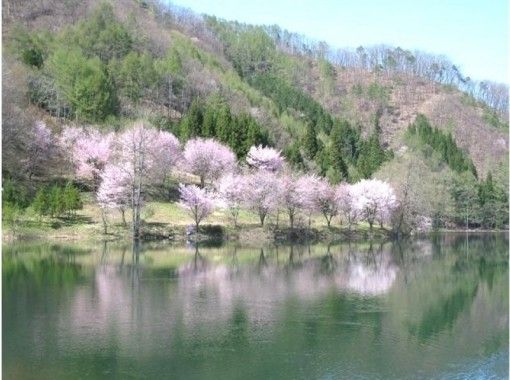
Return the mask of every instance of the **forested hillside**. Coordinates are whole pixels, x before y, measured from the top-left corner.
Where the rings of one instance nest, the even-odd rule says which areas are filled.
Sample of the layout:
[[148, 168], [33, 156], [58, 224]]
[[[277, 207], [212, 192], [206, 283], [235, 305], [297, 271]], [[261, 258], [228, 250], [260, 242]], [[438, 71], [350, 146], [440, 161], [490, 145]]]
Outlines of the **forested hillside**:
[[[104, 133], [121, 131], [140, 118], [161, 130], [171, 132], [183, 142], [195, 137], [212, 137], [229, 146], [241, 161], [253, 145], [272, 146], [281, 151], [293, 168], [328, 178], [332, 183], [355, 182], [369, 177], [389, 181], [411, 213], [429, 218], [436, 227], [462, 226], [500, 228], [508, 225], [508, 88], [502, 84], [473, 81], [445, 58], [388, 46], [362, 47], [351, 50], [333, 50], [323, 42], [316, 42], [273, 26], [251, 26], [196, 14], [188, 10], [144, 0], [124, 0], [104, 2], [70, 0], [61, 2], [43, 1], [34, 4], [3, 1], [3, 179], [9, 183], [9, 196], [4, 192], [4, 206], [24, 208], [36, 201], [41, 188], [48, 188], [56, 184], [76, 203], [74, 187], [63, 185], [71, 176], [68, 162], [59, 153], [42, 158], [41, 145], [33, 142], [43, 139], [36, 127], [42, 120], [54, 134], [61, 134], [65, 126], [97, 128]], [[76, 183], [84, 191], [88, 186]]]

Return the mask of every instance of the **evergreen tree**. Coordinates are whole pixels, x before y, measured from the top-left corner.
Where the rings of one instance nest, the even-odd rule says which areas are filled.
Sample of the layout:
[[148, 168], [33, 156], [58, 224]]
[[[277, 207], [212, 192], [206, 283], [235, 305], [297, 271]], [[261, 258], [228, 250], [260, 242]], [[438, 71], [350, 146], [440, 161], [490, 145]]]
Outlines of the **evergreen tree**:
[[202, 132], [202, 136], [205, 137], [214, 137], [216, 134], [216, 123], [217, 123], [216, 119], [217, 115], [216, 116], [216, 111], [213, 106], [209, 105], [208, 105], [205, 111], [203, 121]]
[[42, 187], [44, 188], [39, 189], [35, 196], [35, 197], [32, 203], [32, 207], [35, 212], [40, 216], [43, 216], [50, 215], [50, 198], [49, 193], [47, 187]]
[[82, 208], [83, 206], [81, 199], [79, 190], [75, 187], [69, 181], [65, 187], [63, 191], [63, 210], [67, 213], [72, 213]]
[[304, 135], [303, 147], [306, 154], [309, 159], [313, 159], [316, 155], [318, 151], [319, 146], [318, 145], [316, 133], [314, 126], [310, 123], [307, 124], [306, 130], [305, 137]]
[[220, 108], [216, 121], [216, 136], [221, 142], [227, 143], [229, 139], [229, 136], [231, 132], [232, 124], [232, 117], [230, 112], [230, 108], [226, 105], [225, 105]]
[[195, 99], [192, 103], [181, 123], [181, 137], [184, 141], [194, 137], [201, 136], [203, 120], [203, 116], [202, 107], [199, 100]]

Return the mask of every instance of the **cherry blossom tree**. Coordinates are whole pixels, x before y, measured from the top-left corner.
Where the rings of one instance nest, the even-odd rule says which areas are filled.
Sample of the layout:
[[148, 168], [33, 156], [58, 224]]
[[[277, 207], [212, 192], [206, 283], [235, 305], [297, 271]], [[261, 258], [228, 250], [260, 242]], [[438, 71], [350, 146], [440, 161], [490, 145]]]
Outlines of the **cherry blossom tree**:
[[179, 184], [180, 200], [180, 204], [189, 214], [193, 219], [195, 223], [197, 233], [199, 232], [199, 223], [213, 212], [213, 201], [212, 197], [205, 189], [192, 185], [187, 185]]
[[289, 225], [292, 230], [294, 226], [295, 217], [298, 211], [305, 206], [305, 199], [301, 190], [299, 186], [299, 181], [297, 175], [293, 173], [284, 173], [279, 179], [279, 190], [278, 188], [279, 196], [279, 200], [281, 205], [286, 211], [289, 218]]
[[320, 179], [317, 183], [316, 189], [315, 202], [317, 210], [322, 213], [327, 222], [327, 226], [330, 227], [332, 218], [338, 214], [339, 208], [338, 202], [338, 198], [336, 190], [328, 181], [324, 179]]
[[114, 133], [110, 133], [104, 134], [93, 128], [84, 129], [84, 128], [66, 126], [59, 137], [58, 144], [63, 153], [72, 163], [76, 172], [77, 177], [91, 181], [95, 189], [98, 188], [101, 174], [105, 166], [110, 159], [115, 137]]
[[257, 146], [252, 146], [249, 151], [247, 155], [246, 160], [249, 166], [255, 168], [268, 171], [275, 172], [279, 171], [283, 168], [285, 160], [281, 155], [281, 152], [269, 147], [264, 147], [261, 145]]
[[58, 138], [58, 145], [63, 151], [68, 153], [72, 152], [74, 145], [78, 139], [84, 134], [84, 130], [80, 127], [64, 126], [60, 135]]
[[54, 146], [54, 140], [50, 130], [43, 121], [37, 121], [31, 130], [29, 140], [27, 147], [27, 156], [24, 162], [25, 169], [28, 174], [29, 179], [31, 179], [33, 175], [42, 173], [55, 153]]
[[154, 172], [158, 167], [160, 149], [155, 149], [158, 145], [157, 140], [159, 136], [158, 131], [153, 128], [146, 127], [141, 121], [129, 129], [120, 134], [117, 140], [115, 156], [117, 164], [125, 173], [130, 191], [130, 206], [132, 210], [132, 221], [133, 239], [137, 241], [140, 235], [141, 213], [144, 197], [148, 187], [153, 183], [155, 177]]
[[182, 156], [180, 143], [176, 137], [172, 133], [164, 131], [159, 131], [155, 140], [155, 144], [152, 148], [153, 154], [157, 159], [154, 163], [155, 166], [153, 172], [156, 177], [154, 181], [163, 185], [164, 185], [170, 174], [172, 169], [177, 165]]
[[347, 184], [340, 184], [337, 188], [337, 198], [339, 206], [339, 210], [342, 215], [347, 219], [349, 231], [351, 228], [352, 224], [356, 221], [357, 217], [357, 210], [355, 206], [355, 200], [351, 185]]
[[76, 168], [76, 175], [80, 178], [91, 180], [95, 189], [99, 187], [100, 176], [102, 171], [109, 160], [112, 152], [112, 146], [114, 139], [114, 133], [103, 134], [94, 129], [90, 129], [78, 135], [74, 143], [72, 153], [73, 158]]
[[107, 214], [109, 209], [119, 209], [121, 212], [124, 225], [126, 225], [125, 216], [125, 209], [129, 206], [130, 198], [130, 186], [129, 170], [122, 168], [115, 164], [107, 164], [104, 170], [101, 174], [101, 182], [96, 195], [98, 203], [101, 209], [101, 213], [105, 235], [107, 232]]
[[199, 176], [201, 187], [204, 187], [206, 180], [216, 180], [226, 173], [231, 172], [235, 169], [236, 163], [236, 159], [235, 155], [230, 148], [220, 143], [213, 139], [208, 139], [196, 138], [188, 141], [185, 146], [183, 151], [185, 169], [195, 175]]
[[275, 173], [263, 171], [257, 171], [244, 177], [246, 189], [246, 193], [245, 202], [246, 206], [258, 214], [261, 222], [261, 226], [264, 226], [264, 222], [267, 215], [277, 209], [278, 205], [278, 178]]
[[314, 213], [318, 211], [317, 204], [315, 200], [318, 189], [320, 178], [313, 174], [305, 174], [297, 179], [297, 189], [300, 194], [301, 202], [301, 209], [307, 214], [308, 218], [308, 226], [310, 229], [311, 223], [311, 217]]
[[397, 200], [394, 192], [391, 186], [386, 182], [375, 179], [363, 180], [351, 186], [354, 200], [354, 206], [359, 214], [360, 218], [368, 222], [370, 227], [370, 231], [372, 231], [374, 222], [378, 219], [381, 221], [388, 217], [396, 206]]
[[243, 176], [230, 173], [222, 177], [219, 182], [217, 188], [218, 194], [221, 202], [229, 211], [235, 227], [237, 227], [237, 221], [240, 210], [244, 202], [247, 189], [245, 180]]

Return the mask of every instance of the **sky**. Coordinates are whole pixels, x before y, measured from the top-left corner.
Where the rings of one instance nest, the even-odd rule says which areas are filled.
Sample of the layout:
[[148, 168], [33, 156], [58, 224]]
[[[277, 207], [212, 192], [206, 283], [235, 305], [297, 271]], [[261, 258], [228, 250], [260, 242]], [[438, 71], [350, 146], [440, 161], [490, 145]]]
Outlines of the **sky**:
[[463, 74], [477, 80], [491, 80], [499, 82], [510, 83], [509, 72], [509, 9], [508, 0], [206, 0], [171, 0], [172, 4], [190, 8], [196, 12], [252, 24], [276, 24], [285, 29], [319, 40], [325, 41], [333, 48], [367, 46], [378, 44], [384, 44], [446, 56], [462, 70]]

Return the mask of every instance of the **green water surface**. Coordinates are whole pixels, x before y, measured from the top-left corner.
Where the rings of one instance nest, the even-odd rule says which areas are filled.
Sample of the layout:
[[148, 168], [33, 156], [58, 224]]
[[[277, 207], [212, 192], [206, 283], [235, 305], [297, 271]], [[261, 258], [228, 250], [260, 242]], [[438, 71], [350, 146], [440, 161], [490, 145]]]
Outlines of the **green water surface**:
[[3, 379], [501, 379], [508, 379], [508, 237], [503, 234], [444, 234], [435, 237], [403, 243], [365, 243], [331, 245], [246, 247], [232, 245], [205, 247], [145, 244], [138, 247], [109, 243], [93, 246], [17, 243], [3, 246]]

